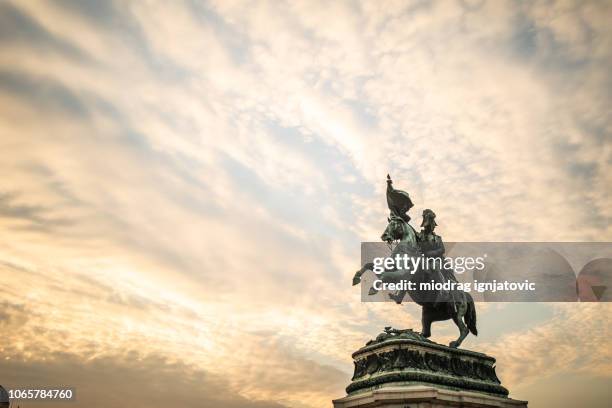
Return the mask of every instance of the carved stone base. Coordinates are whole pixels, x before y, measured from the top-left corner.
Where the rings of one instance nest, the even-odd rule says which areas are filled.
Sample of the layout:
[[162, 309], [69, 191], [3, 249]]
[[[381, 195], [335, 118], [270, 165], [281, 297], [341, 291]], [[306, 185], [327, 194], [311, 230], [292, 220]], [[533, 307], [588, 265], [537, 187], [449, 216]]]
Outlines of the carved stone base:
[[508, 390], [502, 386], [495, 372], [495, 359], [484, 354], [467, 350], [452, 348], [432, 342], [411, 330], [398, 330], [387, 327], [386, 330], [353, 354], [355, 369], [351, 384], [346, 388], [347, 396], [334, 401], [334, 408], [363, 407], [394, 407], [403, 408], [455, 406], [494, 407], [527, 407], [527, 402], [508, 399]]
[[356, 407], [363, 408], [436, 408], [447, 407], [502, 408], [527, 408], [527, 402], [512, 399], [505, 397], [498, 397], [477, 392], [457, 391], [419, 385], [406, 386], [386, 387], [344, 397], [333, 401], [334, 408], [352, 408]]

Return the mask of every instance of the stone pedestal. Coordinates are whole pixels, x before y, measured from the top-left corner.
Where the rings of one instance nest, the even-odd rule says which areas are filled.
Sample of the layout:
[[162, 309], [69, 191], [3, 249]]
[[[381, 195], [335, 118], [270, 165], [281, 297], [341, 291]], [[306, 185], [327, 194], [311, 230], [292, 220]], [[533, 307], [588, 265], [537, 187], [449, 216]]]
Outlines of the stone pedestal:
[[412, 330], [398, 330], [386, 328], [384, 332], [353, 354], [355, 369], [351, 384], [346, 388], [347, 396], [333, 401], [334, 408], [370, 407], [389, 408], [478, 407], [517, 407], [527, 408], [527, 402], [508, 398], [508, 390], [502, 386], [495, 373], [494, 358], [481, 353], [460, 349], [455, 349], [429, 341]]
[[351, 408], [355, 407], [364, 408], [376, 407], [381, 408], [421, 408], [464, 407], [484, 408], [488, 407], [507, 408], [527, 408], [527, 402], [512, 399], [505, 397], [498, 397], [476, 392], [456, 391], [420, 385], [410, 385], [408, 386], [386, 386], [378, 389], [352, 395], [333, 401], [334, 408]]

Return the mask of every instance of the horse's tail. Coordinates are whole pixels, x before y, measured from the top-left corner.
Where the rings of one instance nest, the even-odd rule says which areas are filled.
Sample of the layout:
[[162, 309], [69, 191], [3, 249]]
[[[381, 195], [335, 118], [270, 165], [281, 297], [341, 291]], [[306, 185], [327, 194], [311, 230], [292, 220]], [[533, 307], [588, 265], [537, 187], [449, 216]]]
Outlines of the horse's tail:
[[467, 300], [467, 311], [465, 315], [465, 322], [468, 328], [473, 335], [477, 336], [478, 333], [476, 325], [476, 310], [475, 305], [473, 299], [469, 293], [465, 293]]

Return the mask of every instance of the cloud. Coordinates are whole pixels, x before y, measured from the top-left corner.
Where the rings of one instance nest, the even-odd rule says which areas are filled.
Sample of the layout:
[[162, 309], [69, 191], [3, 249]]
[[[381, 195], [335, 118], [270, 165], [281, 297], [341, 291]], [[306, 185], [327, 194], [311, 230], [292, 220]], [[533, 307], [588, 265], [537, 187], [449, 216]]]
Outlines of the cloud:
[[[158, 355], [143, 355], [135, 350], [129, 350], [120, 355], [95, 357], [87, 360], [82, 360], [68, 353], [48, 355], [42, 360], [32, 360], [13, 355], [8, 359], [4, 356], [0, 362], [4, 375], [3, 382], [4, 388], [40, 387], [69, 387], [74, 390], [75, 400], [79, 406], [104, 407], [110, 405], [127, 405], [135, 407], [147, 407], [153, 405], [170, 406], [175, 404], [186, 407], [219, 406], [230, 407], [267, 408], [280, 408], [284, 405], [268, 401], [253, 402], [227, 391], [226, 378], [212, 376], [201, 370], [196, 370]], [[48, 402], [49, 406], [65, 406], [65, 403]]]
[[[608, 240], [612, 235], [610, 117], [610, 49], [609, 6], [600, 2], [537, 2], [518, 5], [496, 2], [291, 3], [214, 1], [205, 4], [152, 2], [140, 3], [4, 2], [0, 8], [0, 105], [2, 156], [0, 171], [6, 175], [0, 196], [0, 262], [4, 280], [2, 321], [11, 334], [2, 349], [5, 356], [24, 356], [15, 370], [24, 374], [45, 371], [44, 354], [57, 356], [49, 368], [59, 376], [79, 362], [88, 361], [82, 387], [104, 370], [127, 370], [142, 387], [134, 394], [114, 383], [121, 395], [147, 394], [146, 374], [120, 350], [138, 350], [147, 368], [155, 361], [166, 368], [170, 354], [177, 360], [174, 375], [204, 373], [203, 386], [222, 394], [206, 378], [219, 378], [228, 388], [229, 404], [248, 399], [294, 406], [320, 406], [341, 395], [351, 370], [350, 353], [387, 325], [419, 327], [418, 309], [387, 304], [362, 304], [349, 282], [358, 262], [359, 240], [377, 240], [385, 224], [384, 179], [389, 171], [398, 187], [409, 191], [416, 205], [413, 214], [432, 207], [438, 215], [440, 232], [447, 241], [501, 241]], [[499, 355], [500, 369], [512, 385], [550, 367], [550, 374], [564, 367], [519, 351], [524, 343], [544, 353], [538, 335], [557, 347], [563, 362], [600, 376], [609, 368], [588, 357], [579, 365], [570, 354], [565, 332], [577, 324], [583, 333], [595, 332], [600, 317], [590, 309], [563, 310], [543, 328], [505, 334], [503, 343], [472, 339], [467, 343]], [[435, 335], [444, 342], [456, 335], [452, 325], [439, 325]], [[513, 362], [512, 357], [536, 361], [532, 367]], [[181, 390], [201, 384], [187, 376]], [[86, 401], [93, 401], [97, 391], [84, 387]], [[527, 327], [529, 319], [516, 315], [517, 325]], [[596, 335], [592, 346], [600, 348], [605, 340]]]
[[517, 385], [524, 386], [562, 373], [588, 375], [604, 377], [610, 374], [610, 350], [605, 341], [610, 327], [610, 304], [558, 304], [554, 306], [555, 314], [551, 319], [519, 332], [509, 332], [493, 343], [480, 345], [484, 351], [496, 357], [498, 373], [503, 382], [511, 388]]

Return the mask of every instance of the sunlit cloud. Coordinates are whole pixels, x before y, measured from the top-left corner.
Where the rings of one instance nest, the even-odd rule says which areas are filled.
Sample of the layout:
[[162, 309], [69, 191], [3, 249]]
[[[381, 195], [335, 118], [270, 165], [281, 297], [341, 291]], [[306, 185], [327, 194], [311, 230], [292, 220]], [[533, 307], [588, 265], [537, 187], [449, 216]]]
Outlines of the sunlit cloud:
[[[4, 278], [0, 322], [8, 333], [0, 354], [15, 376], [44, 368], [46, 359], [53, 359], [47, 375], [67, 372], [70, 365], [85, 361], [88, 374], [78, 385], [83, 387], [99, 370], [127, 370], [138, 378], [149, 358], [171, 366], [170, 377], [199, 373], [229, 392], [227, 406], [260, 400], [264, 406], [321, 407], [340, 396], [351, 375], [350, 354], [387, 324], [419, 328], [417, 307], [362, 303], [349, 278], [358, 266], [360, 240], [377, 240], [385, 224], [384, 179], [389, 171], [398, 187], [408, 190], [416, 205], [413, 214], [430, 207], [438, 213], [439, 231], [447, 241], [558, 240], [612, 240], [610, 77], [610, 6], [602, 2], [337, 2], [220, 2], [3, 2], [0, 6], [0, 141], [2, 145], [0, 204], [0, 270]], [[554, 307], [555, 319], [540, 328], [509, 329], [494, 340], [468, 339], [466, 345], [498, 356], [500, 372], [512, 386], [531, 381], [535, 369], [552, 376], [564, 367], [544, 359], [528, 369], [513, 359], [534, 360], [522, 347], [543, 337], [563, 351], [571, 347], [565, 332], [578, 324], [587, 337], [600, 323], [606, 307], [595, 305], [567, 310]], [[567, 355], [563, 362], [590, 375], [608, 374], [610, 368], [595, 360]], [[456, 335], [451, 325], [439, 324], [437, 341], [446, 342]], [[602, 334], [591, 341], [598, 350], [606, 343]], [[495, 307], [481, 307], [482, 315], [495, 313]], [[199, 382], [186, 382], [175, 387], [198, 387]], [[125, 356], [135, 349], [143, 359]], [[185, 404], [196, 404], [196, 391]]]

